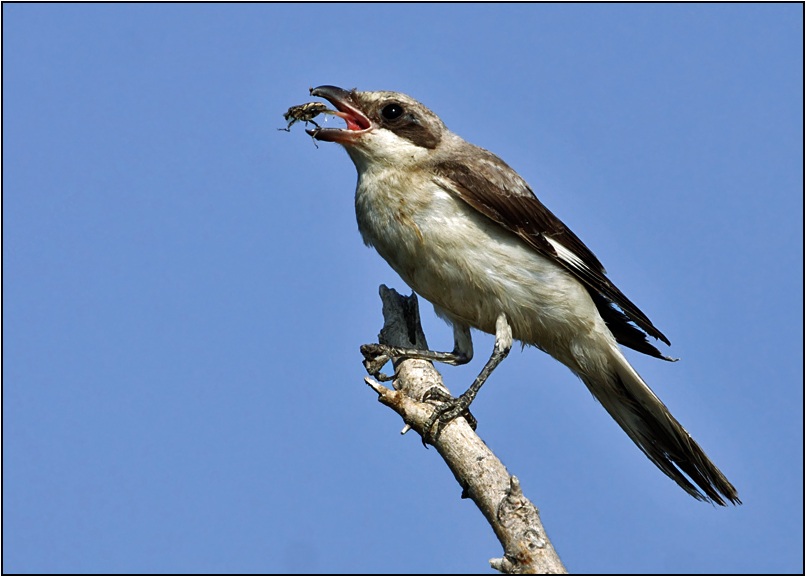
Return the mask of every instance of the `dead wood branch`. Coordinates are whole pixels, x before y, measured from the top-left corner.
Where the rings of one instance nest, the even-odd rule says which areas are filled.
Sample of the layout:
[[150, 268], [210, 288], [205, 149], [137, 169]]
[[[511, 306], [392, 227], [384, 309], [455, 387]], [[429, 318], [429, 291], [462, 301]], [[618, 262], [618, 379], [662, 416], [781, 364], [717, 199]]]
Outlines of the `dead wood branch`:
[[[517, 478], [510, 475], [502, 463], [476, 434], [464, 418], [458, 417], [443, 428], [434, 445], [451, 470], [462, 489], [462, 496], [472, 499], [490, 524], [504, 549], [504, 557], [490, 560], [492, 567], [504, 573], [515, 574], [563, 574], [567, 573], [542, 526], [537, 508], [524, 496]], [[423, 394], [434, 386], [445, 388], [440, 375], [429, 361], [411, 359], [395, 362], [394, 389], [389, 389], [367, 376], [366, 381], [379, 396], [380, 402], [390, 407], [400, 415], [406, 424], [405, 432], [410, 427], [422, 435], [423, 429], [434, 409], [434, 404], [422, 402]], [[379, 336], [380, 344], [428, 350], [427, 343], [421, 327], [416, 296], [405, 297], [382, 285], [380, 291], [383, 304], [384, 326]]]

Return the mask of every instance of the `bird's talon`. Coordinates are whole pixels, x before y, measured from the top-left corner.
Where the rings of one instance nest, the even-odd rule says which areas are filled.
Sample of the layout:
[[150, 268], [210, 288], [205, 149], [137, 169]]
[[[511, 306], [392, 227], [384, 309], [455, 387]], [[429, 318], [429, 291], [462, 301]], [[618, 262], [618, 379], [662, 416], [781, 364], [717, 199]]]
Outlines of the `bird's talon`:
[[422, 398], [423, 402], [431, 401], [448, 402], [453, 399], [442, 387], [435, 386], [428, 389], [424, 394]]
[[363, 365], [368, 373], [377, 379], [382, 382], [392, 380], [392, 377], [380, 372], [381, 370], [392, 358], [389, 354], [388, 349], [382, 345], [378, 344], [365, 344], [360, 347], [360, 351], [364, 357]]
[[[434, 444], [445, 426], [458, 417], [463, 417], [474, 431], [478, 422], [468, 409], [473, 399], [465, 394], [457, 398], [450, 397], [444, 390], [438, 387], [431, 387], [423, 397], [423, 401], [434, 400], [439, 400], [443, 403], [436, 407], [423, 428], [422, 441], [424, 445], [428, 443]], [[436, 424], [436, 432], [431, 432]]]

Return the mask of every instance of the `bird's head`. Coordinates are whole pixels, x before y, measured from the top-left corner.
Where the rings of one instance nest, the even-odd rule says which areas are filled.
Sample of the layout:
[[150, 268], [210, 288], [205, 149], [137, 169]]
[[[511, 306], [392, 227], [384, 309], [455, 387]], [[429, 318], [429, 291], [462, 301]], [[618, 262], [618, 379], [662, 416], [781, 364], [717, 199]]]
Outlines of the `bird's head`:
[[328, 100], [337, 110], [333, 113], [345, 120], [347, 126], [343, 128], [321, 128], [308, 130], [309, 134], [318, 140], [339, 143], [345, 147], [359, 170], [374, 163], [405, 165], [419, 162], [440, 144], [447, 130], [440, 118], [425, 106], [405, 94], [387, 91], [361, 92], [354, 90], [348, 91], [338, 87], [326, 85], [311, 89], [311, 95]]

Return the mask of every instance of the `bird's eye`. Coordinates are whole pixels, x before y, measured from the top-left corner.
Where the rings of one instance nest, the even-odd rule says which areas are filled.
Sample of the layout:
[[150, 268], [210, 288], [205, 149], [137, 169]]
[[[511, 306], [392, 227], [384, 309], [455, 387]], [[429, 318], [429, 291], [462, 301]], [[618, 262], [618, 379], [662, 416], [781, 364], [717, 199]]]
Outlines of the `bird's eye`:
[[400, 104], [396, 103], [390, 103], [382, 109], [381, 113], [384, 118], [388, 120], [393, 120], [399, 118], [403, 113], [403, 108]]

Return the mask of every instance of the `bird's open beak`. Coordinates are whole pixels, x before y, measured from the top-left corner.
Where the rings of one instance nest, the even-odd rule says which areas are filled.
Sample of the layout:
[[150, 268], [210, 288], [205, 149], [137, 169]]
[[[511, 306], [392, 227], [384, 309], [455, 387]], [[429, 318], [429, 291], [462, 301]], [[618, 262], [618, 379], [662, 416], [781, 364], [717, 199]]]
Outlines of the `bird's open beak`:
[[325, 128], [307, 129], [306, 133], [319, 140], [348, 144], [355, 141], [361, 135], [373, 129], [373, 124], [359, 108], [353, 97], [351, 92], [335, 86], [323, 85], [310, 90], [310, 95], [327, 99], [338, 110], [332, 113], [346, 121], [347, 127], [343, 129], [339, 128]]

